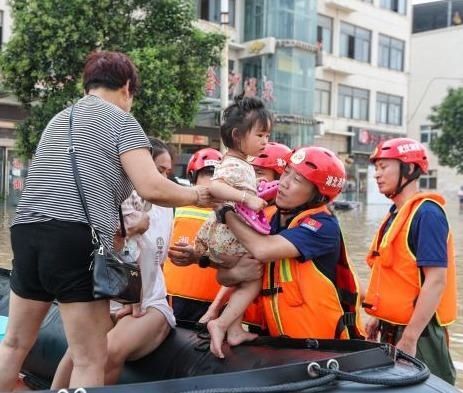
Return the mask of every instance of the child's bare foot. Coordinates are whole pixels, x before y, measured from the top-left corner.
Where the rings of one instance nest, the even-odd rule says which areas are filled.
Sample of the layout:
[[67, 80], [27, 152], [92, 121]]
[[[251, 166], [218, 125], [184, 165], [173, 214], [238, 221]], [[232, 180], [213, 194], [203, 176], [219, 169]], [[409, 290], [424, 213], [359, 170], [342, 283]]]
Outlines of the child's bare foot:
[[209, 306], [209, 307], [206, 313], [200, 318], [198, 322], [203, 324], [207, 324], [210, 321], [218, 318], [219, 314], [219, 309], [218, 311], [215, 307]]
[[222, 351], [222, 346], [225, 336], [226, 329], [220, 325], [220, 323], [217, 319], [207, 322], [207, 328], [209, 332], [211, 338], [210, 345], [210, 351], [217, 357], [223, 359], [225, 357]]
[[248, 332], [243, 329], [239, 323], [239, 325], [233, 324], [227, 331], [227, 343], [231, 346], [236, 346], [244, 342], [252, 341], [256, 339], [259, 335], [252, 333]]

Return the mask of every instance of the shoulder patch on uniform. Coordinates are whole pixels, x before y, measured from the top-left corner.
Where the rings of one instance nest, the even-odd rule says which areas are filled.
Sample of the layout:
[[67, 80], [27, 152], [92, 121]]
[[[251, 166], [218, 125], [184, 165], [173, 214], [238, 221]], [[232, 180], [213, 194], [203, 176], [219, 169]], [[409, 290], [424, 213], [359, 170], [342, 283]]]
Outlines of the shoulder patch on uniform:
[[304, 220], [302, 224], [300, 226], [308, 229], [312, 231], [316, 232], [321, 228], [323, 224], [320, 222], [312, 218], [307, 218], [309, 219]]

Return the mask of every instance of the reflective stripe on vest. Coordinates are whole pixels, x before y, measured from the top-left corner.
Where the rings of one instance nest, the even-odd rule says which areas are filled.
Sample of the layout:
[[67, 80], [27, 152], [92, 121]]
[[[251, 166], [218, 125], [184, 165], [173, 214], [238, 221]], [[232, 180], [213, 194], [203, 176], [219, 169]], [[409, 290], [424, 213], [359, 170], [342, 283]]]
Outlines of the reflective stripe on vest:
[[[265, 315], [269, 331], [272, 336], [285, 335], [295, 338], [334, 338], [340, 321], [349, 320], [344, 315], [344, 311], [335, 284], [319, 271], [314, 263], [310, 260], [302, 262], [295, 258], [286, 258], [279, 261], [268, 263], [264, 274], [262, 295]], [[354, 313], [360, 307], [356, 299], [352, 309], [350, 321], [358, 327], [346, 326], [339, 331], [340, 338], [349, 338], [349, 330], [361, 332], [360, 319]], [[328, 209], [324, 206], [301, 213], [292, 220], [288, 228], [297, 227], [312, 215], [322, 212], [330, 214]], [[357, 299], [358, 288], [356, 278], [347, 262], [344, 266], [350, 278], [342, 288], [354, 294], [352, 298]], [[340, 256], [345, 256], [345, 250], [343, 249]], [[344, 248], [343, 241], [340, 246]], [[351, 308], [345, 309], [350, 312]]]
[[[262, 302], [262, 298], [258, 297], [249, 305], [244, 314], [243, 318], [243, 322], [248, 324], [257, 326], [264, 331], [266, 328], [266, 324]], [[269, 223], [277, 210], [277, 207], [274, 205], [270, 205], [265, 207], [263, 211], [266, 218]]]
[[[183, 267], [176, 266], [168, 259], [165, 264], [163, 270], [166, 283], [167, 293], [172, 296], [176, 296], [190, 299], [209, 302], [213, 301], [220, 287], [216, 280], [216, 269], [210, 268], [201, 268], [196, 264]], [[180, 241], [186, 242], [190, 245], [194, 246], [194, 241], [199, 230], [202, 225], [208, 218], [213, 213], [211, 209], [206, 209], [188, 206], [175, 209], [176, 211], [173, 226], [173, 232], [170, 245]]]
[[175, 212], [175, 219], [180, 218], [186, 218], [197, 219], [205, 221], [209, 216], [211, 214], [211, 210], [205, 210], [192, 207], [180, 207], [182, 208], [177, 208]]

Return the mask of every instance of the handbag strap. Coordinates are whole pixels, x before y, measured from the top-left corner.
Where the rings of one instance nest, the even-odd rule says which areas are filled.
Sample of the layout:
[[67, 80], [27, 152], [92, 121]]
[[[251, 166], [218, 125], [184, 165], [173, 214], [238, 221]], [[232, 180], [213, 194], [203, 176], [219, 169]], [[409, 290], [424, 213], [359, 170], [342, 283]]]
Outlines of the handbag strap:
[[[91, 228], [92, 232], [92, 240], [94, 244], [101, 243], [100, 238], [91, 221], [90, 215], [81, 180], [77, 164], [75, 152], [77, 152], [73, 143], [72, 135], [73, 121], [75, 105], [73, 105], [70, 112], [68, 133], [69, 141], [69, 145], [67, 151], [70, 155], [73, 173], [75, 181], [78, 191], [82, 206], [87, 219], [88, 223]], [[121, 227], [121, 233], [122, 237], [126, 238], [126, 231], [123, 219], [122, 210], [120, 205], [119, 207], [119, 216]]]
[[124, 239], [125, 238], [127, 234], [126, 235], [126, 230], [123, 218], [123, 214], [121, 204], [119, 207], [119, 217], [120, 223], [121, 235]]

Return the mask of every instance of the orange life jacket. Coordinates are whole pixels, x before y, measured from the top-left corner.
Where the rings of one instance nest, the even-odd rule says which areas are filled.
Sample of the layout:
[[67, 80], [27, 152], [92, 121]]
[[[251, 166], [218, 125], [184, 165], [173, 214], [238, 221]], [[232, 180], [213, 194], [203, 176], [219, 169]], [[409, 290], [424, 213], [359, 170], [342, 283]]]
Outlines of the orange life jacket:
[[[359, 312], [360, 303], [359, 298], [358, 281], [349, 261], [343, 241], [341, 236], [341, 250], [336, 271], [336, 285], [319, 271], [313, 261], [309, 260], [302, 263], [295, 258], [288, 258], [267, 264], [264, 274], [262, 296], [266, 320], [269, 331], [272, 336], [286, 335], [295, 338], [362, 338], [363, 332]], [[305, 223], [310, 223], [312, 215], [322, 212], [331, 214], [325, 205], [318, 208], [306, 210], [295, 217], [287, 228], [293, 228]]]
[[[262, 298], [259, 296], [249, 305], [244, 314], [243, 321], [248, 324], [257, 326], [264, 331], [266, 329], [266, 325], [263, 307]], [[271, 205], [264, 208], [264, 214], [269, 223], [277, 210], [276, 205]]]
[[[404, 204], [399, 210], [395, 218], [379, 244], [379, 238], [389, 218], [390, 214], [384, 220], [371, 245], [367, 258], [367, 262], [372, 269], [369, 285], [363, 304], [367, 313], [385, 321], [395, 324], [404, 325], [408, 324], [413, 313], [415, 303], [419, 295], [422, 284], [420, 268], [417, 266], [416, 257], [409, 248], [408, 239], [412, 221], [417, 211], [424, 202], [431, 201], [443, 208], [445, 201], [443, 197], [434, 193], [418, 193]], [[447, 282], [439, 305], [436, 312], [437, 321], [442, 326], [448, 325], [455, 321], [457, 313], [457, 300], [456, 277], [453, 236], [450, 230], [447, 242], [448, 265], [447, 270]]]
[[[217, 270], [212, 268], [201, 268], [196, 264], [183, 267], [176, 266], [168, 259], [165, 264], [163, 269], [168, 295], [209, 302], [213, 301], [220, 287], [216, 279]], [[195, 238], [200, 228], [212, 212], [211, 209], [200, 208], [192, 206], [176, 208], [171, 241], [171, 245], [177, 242], [182, 242], [187, 243], [193, 246]]]

